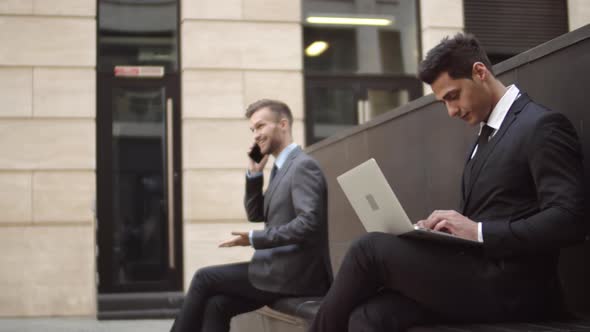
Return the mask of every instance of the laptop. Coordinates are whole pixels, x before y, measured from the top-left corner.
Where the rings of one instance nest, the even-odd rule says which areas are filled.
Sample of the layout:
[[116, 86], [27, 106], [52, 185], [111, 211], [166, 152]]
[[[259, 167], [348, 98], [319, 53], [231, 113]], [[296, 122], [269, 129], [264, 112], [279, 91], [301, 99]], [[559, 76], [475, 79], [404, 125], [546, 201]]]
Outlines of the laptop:
[[448, 233], [422, 228], [412, 224], [410, 220], [375, 160], [370, 159], [336, 178], [338, 182], [367, 232], [383, 232], [405, 237], [413, 237], [448, 242], [472, 245], [482, 245], [477, 241], [464, 239]]

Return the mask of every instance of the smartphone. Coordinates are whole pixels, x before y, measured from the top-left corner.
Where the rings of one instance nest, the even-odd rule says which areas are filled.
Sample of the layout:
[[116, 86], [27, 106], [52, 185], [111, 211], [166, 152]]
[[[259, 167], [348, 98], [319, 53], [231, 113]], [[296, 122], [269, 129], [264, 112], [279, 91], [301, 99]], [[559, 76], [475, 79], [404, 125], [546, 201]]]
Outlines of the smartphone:
[[262, 159], [264, 156], [261, 152], [260, 147], [256, 143], [249, 154], [249, 157], [257, 163], [259, 163]]

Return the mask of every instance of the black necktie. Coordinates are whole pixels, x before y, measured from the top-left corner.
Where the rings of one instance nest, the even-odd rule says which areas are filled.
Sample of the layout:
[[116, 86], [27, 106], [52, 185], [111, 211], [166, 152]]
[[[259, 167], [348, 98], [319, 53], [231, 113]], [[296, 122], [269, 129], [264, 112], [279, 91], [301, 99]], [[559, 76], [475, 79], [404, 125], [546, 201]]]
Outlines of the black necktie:
[[278, 168], [275, 163], [272, 168], [270, 176], [270, 180], [269, 183], [272, 182], [272, 181], [276, 175], [276, 174], [278, 170]]
[[494, 130], [495, 129], [487, 125], [484, 125], [481, 130], [480, 135], [479, 134], [477, 145], [478, 143], [478, 150], [486, 145], [489, 141], [490, 136], [493, 132]]
[[484, 125], [481, 130], [477, 142], [477, 150], [475, 155], [469, 161], [467, 165], [464, 170], [464, 195], [465, 193], [465, 188], [469, 186], [471, 181], [472, 169], [473, 168], [477, 158], [480, 154], [483, 149], [489, 141], [490, 136], [495, 129], [487, 125]]

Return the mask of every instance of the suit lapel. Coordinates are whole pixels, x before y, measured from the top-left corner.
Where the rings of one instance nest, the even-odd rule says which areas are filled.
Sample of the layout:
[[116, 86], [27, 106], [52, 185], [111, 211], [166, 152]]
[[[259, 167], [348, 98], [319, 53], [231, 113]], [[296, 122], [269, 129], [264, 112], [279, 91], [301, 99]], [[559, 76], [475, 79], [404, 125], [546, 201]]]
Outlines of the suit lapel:
[[266, 217], [271, 200], [274, 192], [283, 177], [287, 172], [296, 156], [302, 152], [299, 146], [290, 153], [287, 159], [281, 168], [277, 172], [275, 176], [271, 182], [270, 182], [268, 187], [264, 195], [264, 214]]
[[468, 151], [464, 164], [464, 170], [461, 178], [462, 180], [461, 184], [462, 196], [461, 195], [462, 200], [462, 204], [461, 209], [463, 210], [464, 203], [466, 199], [466, 189], [467, 183], [465, 183], [465, 173], [467, 169], [468, 166], [470, 166], [471, 156], [477, 144], [477, 139], [476, 139], [471, 146], [471, 147]]
[[516, 119], [518, 114], [522, 109], [530, 100], [527, 95], [523, 93], [513, 104], [507, 114], [499, 130], [492, 138], [484, 149], [478, 149], [478, 151], [474, 157], [471, 164], [468, 161], [465, 167], [472, 167], [469, 183], [464, 183], [465, 192], [464, 197], [465, 197], [463, 211], [464, 213], [467, 209], [472, 192], [476, 182], [488, 158], [502, 139], [505, 134]]

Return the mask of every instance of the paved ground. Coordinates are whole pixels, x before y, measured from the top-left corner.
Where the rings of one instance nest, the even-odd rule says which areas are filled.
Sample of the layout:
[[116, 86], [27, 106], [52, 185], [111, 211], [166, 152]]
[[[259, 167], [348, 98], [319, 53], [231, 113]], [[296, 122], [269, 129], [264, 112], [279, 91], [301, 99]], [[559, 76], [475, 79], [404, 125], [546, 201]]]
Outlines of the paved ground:
[[172, 324], [172, 320], [117, 320], [99, 321], [93, 318], [36, 318], [32, 319], [0, 319], [0, 332], [129, 332], [133, 331], [150, 332], [168, 332]]

